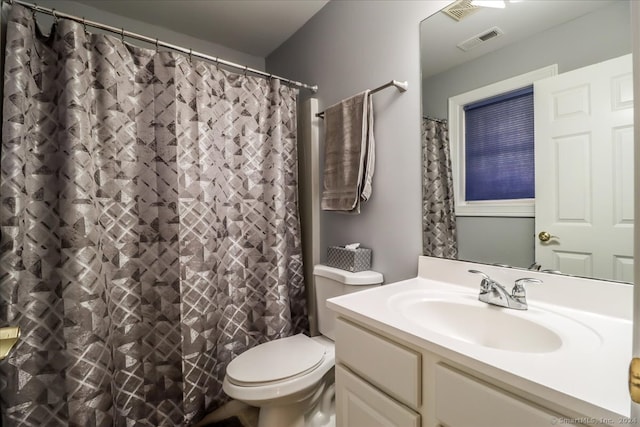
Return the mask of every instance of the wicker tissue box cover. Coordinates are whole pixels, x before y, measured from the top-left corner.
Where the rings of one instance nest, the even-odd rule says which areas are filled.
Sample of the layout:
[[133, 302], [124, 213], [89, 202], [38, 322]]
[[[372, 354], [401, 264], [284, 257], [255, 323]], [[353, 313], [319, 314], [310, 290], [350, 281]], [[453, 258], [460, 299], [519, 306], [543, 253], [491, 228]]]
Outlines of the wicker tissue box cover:
[[371, 258], [372, 250], [367, 248], [360, 247], [356, 249], [349, 249], [339, 246], [329, 246], [327, 253], [327, 263], [329, 266], [345, 270], [352, 272], [356, 272], [370, 270], [371, 266]]

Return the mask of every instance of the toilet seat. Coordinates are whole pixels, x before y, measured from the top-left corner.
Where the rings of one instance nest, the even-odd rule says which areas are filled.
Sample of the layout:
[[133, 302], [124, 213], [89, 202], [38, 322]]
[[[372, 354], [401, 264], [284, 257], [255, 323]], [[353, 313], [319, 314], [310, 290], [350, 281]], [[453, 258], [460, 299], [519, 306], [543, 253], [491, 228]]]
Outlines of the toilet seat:
[[326, 350], [324, 346], [303, 334], [299, 334], [291, 337], [279, 339], [259, 345], [246, 351], [231, 361], [227, 367], [227, 379], [233, 384], [246, 387], [258, 387], [296, 378], [307, 374], [316, 369], [324, 362]]

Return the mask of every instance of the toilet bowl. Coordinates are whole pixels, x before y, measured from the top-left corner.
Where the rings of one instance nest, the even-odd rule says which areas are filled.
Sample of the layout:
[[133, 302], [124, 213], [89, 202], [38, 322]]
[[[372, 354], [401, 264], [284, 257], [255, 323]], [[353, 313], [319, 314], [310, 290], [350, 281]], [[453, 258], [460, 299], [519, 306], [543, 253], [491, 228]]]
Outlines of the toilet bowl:
[[333, 297], [378, 286], [382, 283], [383, 278], [380, 273], [369, 271], [354, 273], [318, 264], [314, 269], [314, 290], [316, 295], [318, 324], [322, 336], [311, 337], [301, 334], [276, 340], [259, 345], [244, 352], [229, 363], [223, 383], [223, 390], [228, 396], [259, 408], [259, 427], [335, 427], [334, 384], [334, 371], [335, 359], [334, 338], [335, 314], [326, 307], [326, 299]]
[[230, 397], [260, 408], [259, 427], [278, 426], [282, 427], [331, 426], [333, 411], [332, 401], [333, 395], [333, 369], [335, 362], [334, 343], [323, 337], [310, 337], [300, 334], [294, 336], [273, 341], [254, 347], [232, 361], [227, 368], [227, 374], [223, 382], [223, 389]]

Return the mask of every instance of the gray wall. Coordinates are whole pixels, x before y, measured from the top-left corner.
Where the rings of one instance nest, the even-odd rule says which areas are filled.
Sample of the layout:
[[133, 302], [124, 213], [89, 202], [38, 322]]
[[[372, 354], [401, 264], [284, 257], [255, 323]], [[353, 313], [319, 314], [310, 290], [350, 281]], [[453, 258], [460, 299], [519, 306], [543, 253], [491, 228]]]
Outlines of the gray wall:
[[[65, 0], [37, 0], [37, 4], [44, 7], [53, 8], [58, 11], [95, 21], [134, 32], [170, 43], [214, 56], [218, 56], [227, 60], [261, 70], [265, 70], [265, 62], [263, 58], [237, 51], [218, 44], [179, 33], [166, 28], [135, 20], [124, 16], [118, 15], [90, 6], [91, 0], [80, 2]], [[38, 21], [42, 30], [48, 34], [53, 18], [42, 14], [38, 14]], [[128, 40], [139, 46], [145, 46], [144, 42]], [[100, 30], [89, 28], [90, 32], [100, 32]], [[155, 48], [151, 44], [146, 47]], [[150, 0], [149, 7], [153, 7]]]
[[[394, 89], [387, 89], [374, 95], [376, 150], [376, 162], [372, 197], [362, 208], [362, 214], [355, 216], [326, 212], [321, 213], [320, 243], [321, 260], [326, 260], [326, 248], [330, 245], [358, 242], [373, 249], [373, 269], [384, 274], [386, 283], [414, 277], [417, 273], [417, 257], [421, 254], [420, 113], [419, 22], [446, 5], [449, 1], [345, 1], [333, 0], [292, 37], [266, 59], [267, 71], [302, 81], [319, 85], [318, 100], [322, 109], [368, 88], [373, 88], [394, 79], [409, 81], [409, 90], [402, 95]], [[304, 91], [302, 97], [310, 95]]]
[[[546, 31], [518, 44], [505, 48], [423, 80], [423, 113], [433, 117], [446, 118], [449, 97], [552, 64], [558, 64], [559, 73], [565, 72], [626, 54], [631, 52], [631, 39], [629, 3], [624, 0], [567, 23]], [[514, 218], [458, 217], [459, 258], [492, 263], [496, 262], [526, 268], [534, 262], [535, 227], [533, 218]], [[427, 20], [423, 25], [429, 25]]]

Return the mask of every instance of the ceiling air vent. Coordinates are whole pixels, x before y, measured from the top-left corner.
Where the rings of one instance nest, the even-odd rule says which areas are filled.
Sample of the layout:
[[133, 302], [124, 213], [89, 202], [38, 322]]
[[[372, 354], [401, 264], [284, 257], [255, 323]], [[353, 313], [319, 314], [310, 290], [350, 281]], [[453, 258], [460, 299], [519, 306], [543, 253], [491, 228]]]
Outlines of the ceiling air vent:
[[504, 34], [504, 33], [500, 28], [496, 27], [492, 27], [462, 42], [457, 45], [458, 48], [464, 51], [468, 51], [474, 48], [487, 41]]
[[477, 11], [480, 8], [471, 4], [471, 0], [459, 0], [454, 3], [443, 9], [442, 8], [442, 12], [453, 19], [459, 21], [473, 13]]

